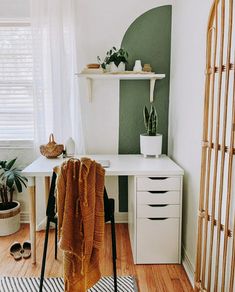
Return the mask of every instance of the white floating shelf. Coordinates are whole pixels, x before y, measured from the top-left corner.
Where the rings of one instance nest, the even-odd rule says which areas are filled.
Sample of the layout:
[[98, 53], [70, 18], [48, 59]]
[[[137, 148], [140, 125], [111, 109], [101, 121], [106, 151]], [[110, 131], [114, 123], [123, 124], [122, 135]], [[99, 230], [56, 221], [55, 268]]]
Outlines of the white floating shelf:
[[165, 74], [160, 74], [148, 73], [144, 74], [142, 73], [130, 74], [132, 73], [120, 74], [107, 73], [99, 74], [89, 74], [77, 73], [76, 75], [81, 78], [86, 78], [88, 83], [89, 100], [91, 103], [92, 97], [92, 81], [95, 80], [122, 80], [150, 80], [150, 100], [151, 104], [153, 101], [153, 97], [156, 80], [160, 80], [164, 78], [165, 78]]

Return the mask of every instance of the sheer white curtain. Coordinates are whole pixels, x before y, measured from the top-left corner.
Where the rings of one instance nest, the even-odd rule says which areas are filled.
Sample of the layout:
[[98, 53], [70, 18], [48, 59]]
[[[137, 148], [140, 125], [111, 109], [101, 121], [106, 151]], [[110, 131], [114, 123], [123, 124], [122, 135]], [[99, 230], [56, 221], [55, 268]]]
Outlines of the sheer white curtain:
[[75, 0], [31, 0], [31, 17], [33, 40], [34, 76], [35, 112], [35, 135], [36, 147], [47, 142], [50, 133], [53, 132], [58, 143], [65, 143], [70, 136], [75, 140], [77, 153], [85, 153], [81, 115], [81, 108], [80, 104], [77, 78], [75, 74], [77, 71], [76, 41], [75, 6]]

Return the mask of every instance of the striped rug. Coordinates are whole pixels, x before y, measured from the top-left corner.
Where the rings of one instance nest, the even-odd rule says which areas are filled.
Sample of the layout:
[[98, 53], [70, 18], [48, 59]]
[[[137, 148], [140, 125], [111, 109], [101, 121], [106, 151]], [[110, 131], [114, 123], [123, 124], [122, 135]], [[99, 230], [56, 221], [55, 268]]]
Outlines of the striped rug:
[[[39, 282], [40, 282], [39, 278], [35, 278], [13, 277], [0, 277], [0, 292], [39, 292]], [[135, 278], [131, 276], [124, 276], [122, 277], [118, 277], [118, 292], [136, 292], [138, 291]], [[43, 292], [64, 292], [64, 284], [62, 278], [46, 278], [44, 281]], [[113, 283], [113, 277], [104, 277], [94, 286], [87, 292], [114, 292]]]

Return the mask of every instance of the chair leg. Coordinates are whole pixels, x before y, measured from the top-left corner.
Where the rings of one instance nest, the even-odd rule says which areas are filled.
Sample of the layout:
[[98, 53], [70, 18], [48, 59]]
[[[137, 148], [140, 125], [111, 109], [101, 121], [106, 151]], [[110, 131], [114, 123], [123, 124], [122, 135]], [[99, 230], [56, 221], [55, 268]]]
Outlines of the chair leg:
[[58, 228], [57, 219], [55, 222], [55, 258], [57, 261], [57, 252], [58, 248], [57, 243], [57, 238]]
[[115, 292], [119, 291], [117, 289], [117, 277], [116, 260], [117, 256], [116, 249], [116, 241], [115, 226], [115, 222], [113, 214], [112, 213], [111, 220], [111, 226], [112, 242], [112, 251], [113, 267], [114, 283], [114, 290]]
[[40, 279], [40, 285], [39, 292], [42, 292], [44, 277], [46, 261], [47, 248], [48, 244], [49, 231], [50, 225], [50, 220], [48, 216], [47, 218], [46, 232], [45, 234], [44, 249], [43, 254], [42, 265]]

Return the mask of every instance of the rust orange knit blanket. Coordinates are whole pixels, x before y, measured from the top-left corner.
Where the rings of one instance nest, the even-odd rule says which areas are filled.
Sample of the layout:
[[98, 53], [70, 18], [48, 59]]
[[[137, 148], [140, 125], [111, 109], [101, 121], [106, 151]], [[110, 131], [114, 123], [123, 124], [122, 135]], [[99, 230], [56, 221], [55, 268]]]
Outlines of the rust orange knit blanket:
[[80, 161], [76, 159], [71, 159], [61, 165], [57, 180], [57, 199], [58, 215], [59, 245], [63, 252], [64, 275], [65, 289], [66, 292], [84, 292], [95, 284], [101, 277], [99, 265], [99, 259], [104, 237], [104, 205], [103, 201], [104, 185], [104, 176], [105, 172], [101, 165], [87, 158], [84, 158]]

